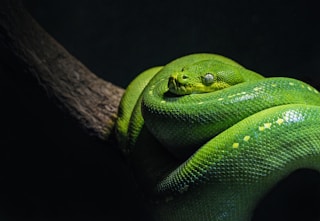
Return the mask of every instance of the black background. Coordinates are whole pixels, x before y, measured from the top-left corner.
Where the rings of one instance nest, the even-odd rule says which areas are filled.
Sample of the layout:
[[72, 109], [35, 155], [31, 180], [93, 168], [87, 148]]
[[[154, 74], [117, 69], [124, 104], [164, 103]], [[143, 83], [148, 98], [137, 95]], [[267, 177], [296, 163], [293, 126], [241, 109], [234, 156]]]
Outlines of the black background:
[[[166, 0], [146, 1], [58, 0], [52, 1], [30, 0], [25, 2], [31, 13], [44, 28], [70, 52], [95, 73], [104, 79], [124, 87], [140, 72], [152, 66], [165, 64], [173, 59], [190, 53], [203, 52], [218, 53], [231, 58], [248, 68], [267, 76], [283, 76], [292, 77], [308, 82], [320, 90], [320, 46], [319, 37], [320, 23], [317, 1], [238, 1], [234, 0], [216, 1], [180, 1]], [[1, 174], [0, 210], [3, 220], [148, 220], [148, 214], [139, 197], [139, 190], [135, 186], [129, 169], [117, 150], [88, 136], [48, 99], [49, 95], [38, 85], [37, 81], [26, 76], [16, 75], [6, 76], [1, 73], [1, 112], [3, 135], [1, 139]], [[255, 220], [319, 220], [320, 177], [310, 171], [301, 171], [296, 173], [277, 188], [259, 208]], [[0, 71], [5, 73], [7, 67], [3, 64]]]

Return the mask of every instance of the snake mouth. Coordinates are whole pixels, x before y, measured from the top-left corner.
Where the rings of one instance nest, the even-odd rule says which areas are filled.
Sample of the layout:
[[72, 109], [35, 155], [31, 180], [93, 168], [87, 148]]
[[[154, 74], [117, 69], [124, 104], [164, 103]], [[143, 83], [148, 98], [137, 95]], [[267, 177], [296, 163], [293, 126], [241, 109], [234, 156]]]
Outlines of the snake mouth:
[[170, 92], [176, 95], [185, 95], [190, 94], [189, 90], [188, 89], [188, 85], [186, 84], [184, 84], [178, 81], [178, 79], [173, 76], [172, 75], [169, 79], [168, 83], [168, 87]]

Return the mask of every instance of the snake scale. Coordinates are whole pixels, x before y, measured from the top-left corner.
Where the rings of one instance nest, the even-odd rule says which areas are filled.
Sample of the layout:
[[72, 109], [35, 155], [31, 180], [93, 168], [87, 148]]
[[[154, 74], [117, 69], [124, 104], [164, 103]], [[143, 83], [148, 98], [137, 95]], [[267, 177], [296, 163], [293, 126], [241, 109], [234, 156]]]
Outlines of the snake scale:
[[138, 182], [144, 190], [152, 206], [154, 220], [168, 221], [193, 220], [220, 221], [249, 221], [256, 204], [278, 183], [297, 169], [304, 168], [320, 171], [320, 93], [308, 84], [292, 78], [276, 77], [266, 78], [243, 67], [234, 61], [220, 55], [203, 53], [188, 55], [177, 59], [162, 67], [154, 67], [140, 74], [128, 87], [121, 101], [116, 128], [116, 132], [120, 147], [128, 157]]

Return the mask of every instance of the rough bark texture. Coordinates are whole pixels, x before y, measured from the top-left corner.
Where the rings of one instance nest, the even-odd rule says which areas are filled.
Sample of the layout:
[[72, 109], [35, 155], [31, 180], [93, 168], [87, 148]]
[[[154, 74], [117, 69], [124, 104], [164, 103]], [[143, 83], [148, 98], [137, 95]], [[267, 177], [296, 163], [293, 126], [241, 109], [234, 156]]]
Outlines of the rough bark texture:
[[17, 66], [25, 73], [35, 76], [39, 82], [45, 89], [50, 97], [57, 101], [58, 105], [71, 114], [89, 134], [99, 137], [101, 139], [107, 139], [112, 132], [120, 100], [124, 90], [114, 85], [99, 78], [89, 70], [75, 58], [71, 55], [44, 30], [39, 25], [30, 15], [23, 6], [20, 0], [2, 0], [0, 3], [0, 44], [2, 48], [10, 52], [11, 56], [15, 61], [11, 64], [21, 64]]

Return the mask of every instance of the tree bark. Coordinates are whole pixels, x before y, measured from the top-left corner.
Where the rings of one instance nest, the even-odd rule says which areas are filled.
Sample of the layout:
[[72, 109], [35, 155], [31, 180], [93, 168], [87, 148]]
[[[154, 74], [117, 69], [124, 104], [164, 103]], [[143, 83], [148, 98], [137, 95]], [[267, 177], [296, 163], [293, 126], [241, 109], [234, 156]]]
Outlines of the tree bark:
[[23, 6], [20, 0], [1, 0], [0, 5], [0, 49], [8, 55], [15, 62], [10, 62], [14, 68], [23, 73], [30, 74], [37, 78], [39, 83], [46, 91], [50, 98], [55, 100], [60, 107], [71, 115], [88, 133], [101, 139], [106, 140], [112, 132], [117, 115], [118, 106], [124, 90], [98, 77], [89, 70], [48, 34], [32, 17]]

